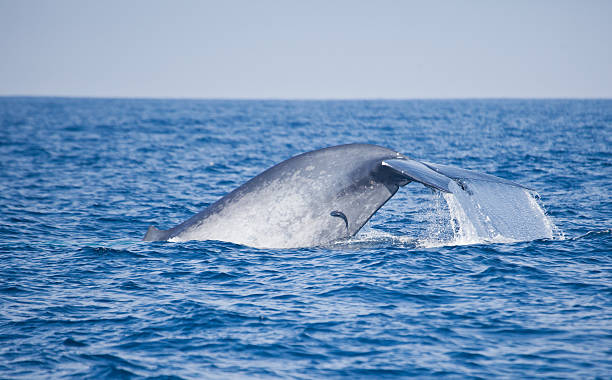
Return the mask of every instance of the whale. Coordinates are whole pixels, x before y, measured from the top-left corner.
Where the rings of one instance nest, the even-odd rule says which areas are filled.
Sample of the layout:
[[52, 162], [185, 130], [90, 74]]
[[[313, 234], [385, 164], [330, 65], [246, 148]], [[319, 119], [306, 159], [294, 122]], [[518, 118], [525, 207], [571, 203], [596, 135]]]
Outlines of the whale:
[[194, 240], [219, 240], [259, 248], [295, 248], [324, 246], [353, 237], [384, 204], [401, 188], [412, 182], [419, 183], [435, 191], [449, 193], [458, 188], [454, 183], [466, 191], [466, 181], [473, 180], [493, 182], [530, 189], [525, 186], [499, 177], [457, 167], [415, 160], [388, 148], [367, 144], [346, 144], [319, 149], [294, 156], [262, 172], [209, 206], [176, 226], [166, 230], [150, 226], [144, 237], [143, 241], [163, 241], [180, 242]]

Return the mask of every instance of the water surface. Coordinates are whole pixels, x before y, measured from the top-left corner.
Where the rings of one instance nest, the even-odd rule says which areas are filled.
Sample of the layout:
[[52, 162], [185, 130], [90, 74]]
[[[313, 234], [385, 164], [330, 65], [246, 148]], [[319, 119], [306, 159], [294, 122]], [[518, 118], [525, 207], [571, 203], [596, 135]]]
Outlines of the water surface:
[[[0, 378], [74, 377], [79, 378], [385, 378], [418, 376], [450, 378], [537, 377], [577, 378], [608, 377], [612, 371], [612, 184], [612, 100], [298, 101], [150, 100], [33, 98], [0, 98]], [[457, 236], [445, 199], [414, 183], [405, 187], [380, 210], [356, 238], [333, 246], [302, 249], [258, 249], [217, 241], [147, 243], [139, 241], [150, 224], [166, 229], [184, 220], [271, 165], [304, 151], [352, 142], [379, 144], [415, 158], [489, 173], [533, 187], [554, 228], [548, 238], [533, 231], [531, 218], [516, 225], [498, 224], [497, 230], [522, 238], [505, 240], [477, 223], [472, 225], [476, 234]], [[487, 201], [496, 192], [484, 189], [480, 199]]]

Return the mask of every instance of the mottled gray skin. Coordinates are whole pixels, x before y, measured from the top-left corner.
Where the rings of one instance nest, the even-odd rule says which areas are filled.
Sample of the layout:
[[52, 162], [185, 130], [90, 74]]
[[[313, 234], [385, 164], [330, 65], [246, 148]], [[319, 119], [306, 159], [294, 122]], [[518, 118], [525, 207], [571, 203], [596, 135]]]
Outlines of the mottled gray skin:
[[144, 239], [148, 241], [163, 240], [223, 240], [257, 247], [278, 248], [301, 247], [323, 245], [355, 235], [379, 208], [402, 186], [409, 182], [380, 163], [385, 159], [404, 158], [400, 153], [378, 146], [363, 144], [351, 144], [326, 148], [301, 154], [278, 164], [258, 175], [186, 221], [166, 231], [161, 231], [151, 226]]

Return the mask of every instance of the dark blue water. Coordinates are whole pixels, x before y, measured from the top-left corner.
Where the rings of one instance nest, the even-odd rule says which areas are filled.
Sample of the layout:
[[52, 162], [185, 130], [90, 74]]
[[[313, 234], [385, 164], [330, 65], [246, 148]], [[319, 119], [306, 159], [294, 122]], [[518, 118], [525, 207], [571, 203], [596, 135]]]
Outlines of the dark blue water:
[[[612, 100], [288, 101], [107, 100], [0, 97], [0, 378], [73, 378], [391, 378], [396, 377], [487, 378], [502, 377], [609, 378], [612, 371]], [[140, 241], [150, 223], [165, 229], [177, 224], [266, 168], [296, 154], [318, 148], [352, 142], [376, 143], [419, 159], [487, 172], [536, 188], [549, 217], [558, 229], [554, 237], [520, 242], [457, 245], [445, 241], [429, 245], [446, 219], [432, 216], [433, 195], [423, 187], [411, 183], [390, 200], [356, 239], [330, 247], [283, 250], [262, 250], [224, 242], [148, 243]]]

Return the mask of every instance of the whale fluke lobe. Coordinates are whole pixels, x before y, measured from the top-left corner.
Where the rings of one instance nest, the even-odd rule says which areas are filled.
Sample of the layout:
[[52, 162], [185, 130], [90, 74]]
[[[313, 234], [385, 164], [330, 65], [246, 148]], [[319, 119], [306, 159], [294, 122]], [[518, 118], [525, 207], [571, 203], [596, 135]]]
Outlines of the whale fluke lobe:
[[498, 183], [523, 188], [529, 190], [533, 190], [533, 189], [518, 183], [495, 176], [489, 174], [481, 173], [470, 170], [460, 168], [451, 166], [431, 163], [427, 162], [423, 162], [424, 165], [439, 173], [456, 181], [465, 180], [474, 180]]
[[[221, 240], [261, 248], [293, 248], [323, 245], [355, 235], [372, 216], [381, 207], [403, 186], [411, 182], [418, 182], [437, 191], [451, 194], [453, 181], [459, 184], [464, 180], [480, 180], [527, 188], [519, 184], [497, 177], [454, 167], [412, 160], [397, 152], [380, 146], [365, 144], [349, 144], [325, 148], [297, 155], [266, 170], [187, 220], [168, 230], [160, 230], [151, 225], [144, 237], [144, 241], [156, 241]], [[338, 224], [338, 218], [345, 222]]]

